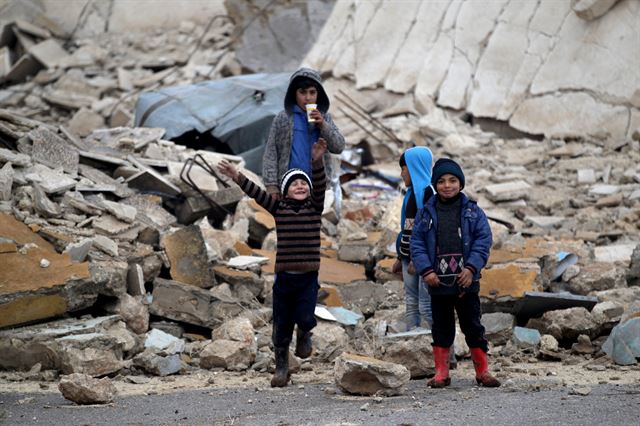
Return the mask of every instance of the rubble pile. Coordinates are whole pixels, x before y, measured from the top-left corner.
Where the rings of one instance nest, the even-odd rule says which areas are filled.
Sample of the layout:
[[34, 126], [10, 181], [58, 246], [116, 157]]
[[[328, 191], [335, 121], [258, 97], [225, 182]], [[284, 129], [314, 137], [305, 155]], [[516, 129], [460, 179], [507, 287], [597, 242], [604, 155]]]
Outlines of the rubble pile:
[[[227, 47], [231, 27], [214, 25], [208, 32], [186, 22], [180, 29], [150, 36], [106, 34], [65, 44], [69, 56], [55, 64], [39, 63], [45, 68], [26, 81], [0, 89], [0, 329], [0, 367], [48, 381], [65, 375], [59, 386], [80, 402], [113, 400], [113, 388], [101, 381], [102, 395], [81, 395], [94, 386], [91, 377], [189, 374], [200, 369], [267, 373], [272, 370], [271, 313], [275, 231], [273, 218], [232, 183], [197, 165], [184, 168], [197, 154], [213, 169], [222, 158], [243, 166], [242, 157], [193, 149], [164, 139], [165, 128], [131, 128], [132, 105], [137, 90], [241, 73]], [[640, 188], [640, 128], [629, 141], [510, 139], [466, 123], [461, 117], [408, 95], [394, 95], [381, 90], [355, 90], [349, 82], [334, 79], [326, 84], [329, 93], [346, 93], [367, 111], [360, 122], [336, 103], [335, 119], [350, 145], [342, 156], [344, 198], [339, 212], [328, 199], [323, 222], [319, 325], [313, 331], [314, 352], [311, 363], [290, 356], [292, 369], [309, 370], [313, 363], [335, 363], [336, 382], [346, 392], [397, 394], [408, 380], [433, 374], [429, 330], [405, 330], [403, 284], [392, 272], [401, 203], [397, 157], [412, 144], [430, 146], [436, 158], [449, 155], [460, 161], [467, 177], [466, 192], [478, 201], [491, 219], [495, 244], [481, 284], [485, 327], [501, 374], [507, 375], [513, 362], [534, 357], [571, 363], [606, 352], [619, 364], [636, 364], [639, 353]], [[458, 332], [456, 355], [468, 357], [468, 349]], [[181, 45], [205, 47], [188, 55]]]

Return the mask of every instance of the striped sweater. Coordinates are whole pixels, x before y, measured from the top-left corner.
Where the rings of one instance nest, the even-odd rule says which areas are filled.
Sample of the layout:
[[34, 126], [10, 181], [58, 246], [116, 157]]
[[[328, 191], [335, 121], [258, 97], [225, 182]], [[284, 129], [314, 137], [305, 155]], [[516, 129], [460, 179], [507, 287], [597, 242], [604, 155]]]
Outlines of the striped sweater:
[[262, 206], [273, 215], [276, 223], [277, 245], [275, 272], [303, 272], [318, 271], [320, 266], [320, 241], [321, 215], [323, 210], [326, 181], [323, 160], [312, 163], [312, 183], [313, 187], [310, 198], [300, 201], [284, 198], [277, 201], [253, 182], [240, 173], [239, 185], [246, 194], [254, 199]]

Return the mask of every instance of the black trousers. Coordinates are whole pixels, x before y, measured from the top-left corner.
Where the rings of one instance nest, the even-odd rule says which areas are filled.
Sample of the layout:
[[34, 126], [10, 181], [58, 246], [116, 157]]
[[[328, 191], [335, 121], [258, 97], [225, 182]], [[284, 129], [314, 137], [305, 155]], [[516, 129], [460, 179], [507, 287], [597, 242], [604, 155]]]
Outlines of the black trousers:
[[459, 295], [442, 295], [432, 294], [431, 299], [433, 319], [432, 333], [433, 341], [433, 346], [449, 348], [453, 344], [455, 336], [455, 317], [454, 310], [457, 313], [461, 329], [465, 337], [467, 345], [471, 348], [481, 348], [484, 352], [488, 352], [488, 345], [485, 335], [485, 329], [481, 323], [481, 312], [480, 301], [478, 293], [473, 292], [471, 293], [464, 293], [461, 298]]
[[288, 347], [291, 342], [296, 323], [300, 331], [308, 332], [318, 324], [314, 314], [319, 286], [318, 281], [318, 271], [299, 274], [295, 274], [284, 272], [277, 273], [273, 287], [273, 327], [272, 338], [274, 347]]

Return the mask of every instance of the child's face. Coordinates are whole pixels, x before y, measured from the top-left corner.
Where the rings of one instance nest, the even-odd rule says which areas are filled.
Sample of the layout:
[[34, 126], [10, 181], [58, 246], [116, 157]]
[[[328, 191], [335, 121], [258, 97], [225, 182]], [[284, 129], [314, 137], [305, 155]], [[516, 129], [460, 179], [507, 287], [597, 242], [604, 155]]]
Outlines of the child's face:
[[412, 185], [412, 183], [410, 174], [409, 170], [407, 166], [402, 166], [401, 169], [401, 176], [404, 183], [406, 187], [408, 187]]
[[317, 97], [318, 93], [316, 87], [311, 86], [307, 88], [301, 88], [297, 89], [296, 94], [296, 102], [299, 107], [303, 110], [305, 110], [305, 104], [317, 104]]
[[310, 189], [308, 183], [303, 179], [297, 179], [292, 182], [288, 188], [286, 196], [288, 198], [301, 201], [309, 197], [310, 193]]
[[441, 176], [436, 183], [436, 190], [439, 195], [442, 199], [450, 199], [456, 196], [460, 191], [460, 181], [455, 175], [447, 173]]

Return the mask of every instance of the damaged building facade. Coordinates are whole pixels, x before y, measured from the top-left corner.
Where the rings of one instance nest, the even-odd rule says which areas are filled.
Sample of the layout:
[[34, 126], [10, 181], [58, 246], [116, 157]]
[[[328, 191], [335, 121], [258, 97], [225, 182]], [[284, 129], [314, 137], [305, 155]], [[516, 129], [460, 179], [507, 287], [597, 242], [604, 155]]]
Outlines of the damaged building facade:
[[[606, 29], [640, 16], [637, 1], [544, 2], [516, 14], [517, 2], [505, 0], [482, 12], [484, 27], [471, 30], [466, 19], [477, 12], [472, 2], [459, 2], [457, 10], [440, 5], [440, 20], [420, 2], [415, 2], [416, 22], [389, 2], [311, 2], [323, 6], [320, 22], [307, 19], [313, 11], [277, 1], [271, 9], [255, 11], [244, 2], [193, 2], [194, 10], [177, 6], [143, 18], [131, 10], [154, 2], [87, 1], [63, 15], [58, 2], [3, 2], [0, 7], [4, 19], [0, 47], [0, 365], [3, 381], [32, 379], [59, 384], [63, 395], [81, 404], [114, 400], [113, 381], [225, 371], [267, 376], [274, 366], [271, 337], [271, 290], [275, 252], [275, 223], [270, 215], [214, 170], [219, 160], [230, 160], [258, 181], [243, 156], [173, 141], [176, 132], [159, 120], [150, 127], [136, 126], [136, 103], [145, 95], [257, 72], [290, 72], [301, 61], [324, 71], [334, 118], [349, 145], [341, 159], [344, 200], [339, 216], [328, 200], [323, 217], [320, 280], [324, 297], [315, 312], [320, 322], [313, 335], [315, 350], [311, 363], [290, 355], [293, 373], [328, 367], [341, 391], [357, 394], [400, 394], [409, 380], [434, 374], [429, 330], [405, 331], [402, 279], [391, 273], [402, 199], [397, 158], [411, 145], [427, 145], [437, 157], [448, 156], [459, 159], [470, 179], [465, 191], [479, 202], [491, 220], [495, 243], [480, 286], [485, 326], [499, 377], [507, 377], [530, 358], [569, 364], [588, 359], [599, 368], [636, 368], [640, 350], [640, 133], [637, 100], [627, 76], [603, 88], [603, 72], [581, 75], [557, 72], [574, 53], [588, 50], [576, 33], [599, 37], [608, 48], [631, 52], [626, 35], [613, 44]], [[298, 33], [271, 33], [266, 23], [285, 22], [293, 16], [318, 31], [317, 41], [305, 55], [261, 66], [246, 54], [260, 33], [276, 46]], [[503, 120], [522, 132], [546, 135], [542, 138], [508, 137], [469, 123], [464, 113]], [[570, 103], [581, 119], [597, 115], [592, 128], [578, 127], [573, 116], [554, 127], [546, 122], [540, 111], [553, 115]], [[522, 52], [510, 69], [494, 69], [501, 48]], [[510, 35], [526, 23], [532, 45], [522, 49]], [[463, 336], [458, 332], [455, 351], [460, 360], [469, 356]], [[619, 67], [637, 72], [639, 55], [629, 54]], [[543, 21], [556, 10], [554, 29], [537, 28]], [[390, 33], [383, 47], [370, 42], [374, 34]], [[371, 373], [379, 386], [352, 378]], [[502, 74], [511, 76], [506, 88], [497, 84]], [[417, 63], [406, 60], [425, 56], [436, 60]], [[265, 18], [245, 28], [258, 12]]]

